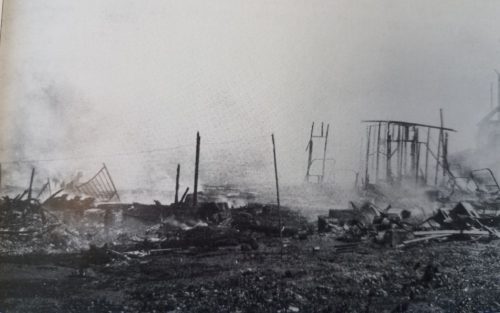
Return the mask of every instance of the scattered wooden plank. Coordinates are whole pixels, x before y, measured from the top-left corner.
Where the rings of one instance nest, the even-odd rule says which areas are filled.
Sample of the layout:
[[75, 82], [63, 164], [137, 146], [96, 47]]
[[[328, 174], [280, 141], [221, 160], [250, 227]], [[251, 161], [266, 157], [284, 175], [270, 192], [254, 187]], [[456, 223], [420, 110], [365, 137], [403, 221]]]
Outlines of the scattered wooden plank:
[[457, 234], [476, 235], [489, 235], [490, 233], [489, 231], [477, 230], [434, 230], [432, 231], [416, 231], [412, 233], [416, 236], [422, 236], [443, 235], [453, 235]]
[[438, 235], [433, 235], [404, 241], [399, 245], [395, 247], [399, 248], [415, 243], [422, 242], [434, 239], [443, 238], [451, 236], [451, 234], [436, 234]]

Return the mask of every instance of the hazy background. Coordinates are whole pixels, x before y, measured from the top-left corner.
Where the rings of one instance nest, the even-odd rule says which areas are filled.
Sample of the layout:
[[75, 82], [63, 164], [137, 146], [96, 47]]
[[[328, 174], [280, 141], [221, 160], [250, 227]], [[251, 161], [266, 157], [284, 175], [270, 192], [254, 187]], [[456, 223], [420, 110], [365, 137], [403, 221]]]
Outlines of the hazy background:
[[26, 0], [20, 1], [4, 0], [3, 25], [0, 50], [0, 161], [7, 172], [3, 185], [21, 178], [27, 182], [31, 166], [37, 166], [39, 177], [70, 175], [81, 169], [88, 178], [106, 162], [119, 188], [171, 189], [176, 163], [182, 163], [183, 185], [192, 184], [195, 135], [198, 129], [202, 135], [201, 178], [203, 183], [241, 182], [269, 182], [273, 181], [271, 133], [276, 135], [280, 177], [284, 183], [301, 182], [305, 174], [306, 158], [305, 150], [312, 121], [331, 123], [329, 156], [335, 158], [338, 177], [358, 168], [365, 127], [359, 122], [363, 119], [395, 119], [438, 124], [440, 107], [444, 108], [445, 124], [460, 131], [451, 137], [450, 152], [473, 147], [477, 123], [490, 108], [490, 83], [496, 79], [493, 68], [500, 68], [500, 1], [289, 1], [228, 1]]

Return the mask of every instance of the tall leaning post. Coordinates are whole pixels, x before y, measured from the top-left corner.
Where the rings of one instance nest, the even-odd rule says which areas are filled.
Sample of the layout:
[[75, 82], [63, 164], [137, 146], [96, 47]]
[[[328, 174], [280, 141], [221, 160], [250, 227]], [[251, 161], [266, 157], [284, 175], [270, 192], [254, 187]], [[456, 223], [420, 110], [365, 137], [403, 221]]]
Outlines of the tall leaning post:
[[279, 185], [278, 175], [277, 162], [275, 144], [274, 133], [270, 136], [272, 137], [273, 151], [274, 164], [275, 176], [276, 189], [277, 203], [278, 215], [279, 223], [280, 245], [280, 252], [281, 260], [283, 257], [283, 246], [282, 227], [282, 223], [280, 206]]
[[32, 192], [33, 182], [35, 173], [35, 169], [33, 166], [32, 171], [30, 181], [28, 192], [28, 201], [31, 201], [32, 197]]
[[195, 170], [194, 184], [193, 197], [193, 207], [197, 207], [197, 201], [198, 183], [199, 163], [200, 147], [200, 142], [201, 138], [200, 137], [199, 132], [197, 132], [196, 147], [196, 151]]

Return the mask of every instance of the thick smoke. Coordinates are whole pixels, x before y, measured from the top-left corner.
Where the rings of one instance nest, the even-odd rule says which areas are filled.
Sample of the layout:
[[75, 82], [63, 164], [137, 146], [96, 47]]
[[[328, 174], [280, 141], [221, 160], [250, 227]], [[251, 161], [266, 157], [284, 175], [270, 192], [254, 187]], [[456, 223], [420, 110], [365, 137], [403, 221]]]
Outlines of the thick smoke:
[[202, 137], [200, 179], [202, 184], [235, 184], [273, 188], [274, 178], [270, 134], [275, 133], [280, 177], [282, 185], [297, 185], [303, 182], [307, 157], [305, 151], [311, 122], [328, 122], [331, 128], [328, 171], [329, 178], [347, 189], [352, 188], [354, 173], [360, 171], [360, 147], [364, 132], [363, 119], [393, 119], [432, 124], [439, 124], [439, 108], [444, 108], [446, 125], [460, 131], [450, 144], [451, 153], [473, 146], [476, 124], [488, 104], [488, 90], [491, 71], [498, 63], [497, 17], [500, 5], [493, 3], [449, 5], [427, 1], [420, 2], [410, 11], [406, 4], [392, 3], [388, 6], [367, 2], [340, 1], [308, 3], [297, 1], [285, 4], [260, 2], [224, 1], [216, 7], [200, 1], [170, 2], [151, 0], [147, 5], [123, 0], [73, 2], [33, 0], [24, 2], [11, 0], [5, 5], [4, 26], [0, 48], [1, 84], [0, 89], [1, 159], [5, 173], [3, 184], [26, 185], [32, 167], [37, 167], [37, 186], [48, 178], [65, 181], [82, 172], [82, 181], [89, 178], [106, 162], [119, 190], [150, 190], [143, 197], [167, 201], [171, 200], [177, 163], [181, 164], [181, 190], [193, 183], [195, 136], [199, 130]]

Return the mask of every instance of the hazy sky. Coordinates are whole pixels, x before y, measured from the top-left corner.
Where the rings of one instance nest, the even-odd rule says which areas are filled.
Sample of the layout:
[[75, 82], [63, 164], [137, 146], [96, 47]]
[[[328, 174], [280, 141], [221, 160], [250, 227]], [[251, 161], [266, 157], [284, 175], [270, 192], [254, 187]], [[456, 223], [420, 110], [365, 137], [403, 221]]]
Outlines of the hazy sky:
[[[488, 111], [490, 104], [490, 83], [496, 79], [493, 69], [500, 66], [500, 1], [310, 1], [226, 1], [28, 0], [18, 1], [4, 0], [4, 17], [0, 50], [1, 73], [0, 102], [2, 161], [25, 159], [78, 159], [78, 167], [95, 171], [105, 161], [121, 184], [129, 186], [138, 181], [169, 183], [176, 162], [182, 163], [188, 176], [192, 168], [196, 130], [202, 133], [202, 180], [209, 181], [218, 172], [216, 164], [226, 164], [230, 176], [247, 175], [272, 179], [272, 153], [270, 135], [274, 131], [277, 141], [281, 175], [286, 182], [303, 179], [306, 159], [305, 149], [312, 121], [331, 123], [331, 156], [335, 158], [337, 168], [350, 169], [358, 166], [364, 119], [396, 119], [437, 124], [439, 108], [444, 108], [445, 123], [460, 132], [452, 136], [450, 150], [454, 151], [473, 146], [477, 122]], [[67, 169], [75, 168], [75, 160], [61, 161]], [[42, 162], [40, 167], [50, 167], [55, 162]], [[236, 170], [239, 164], [247, 164], [249, 168]]]

